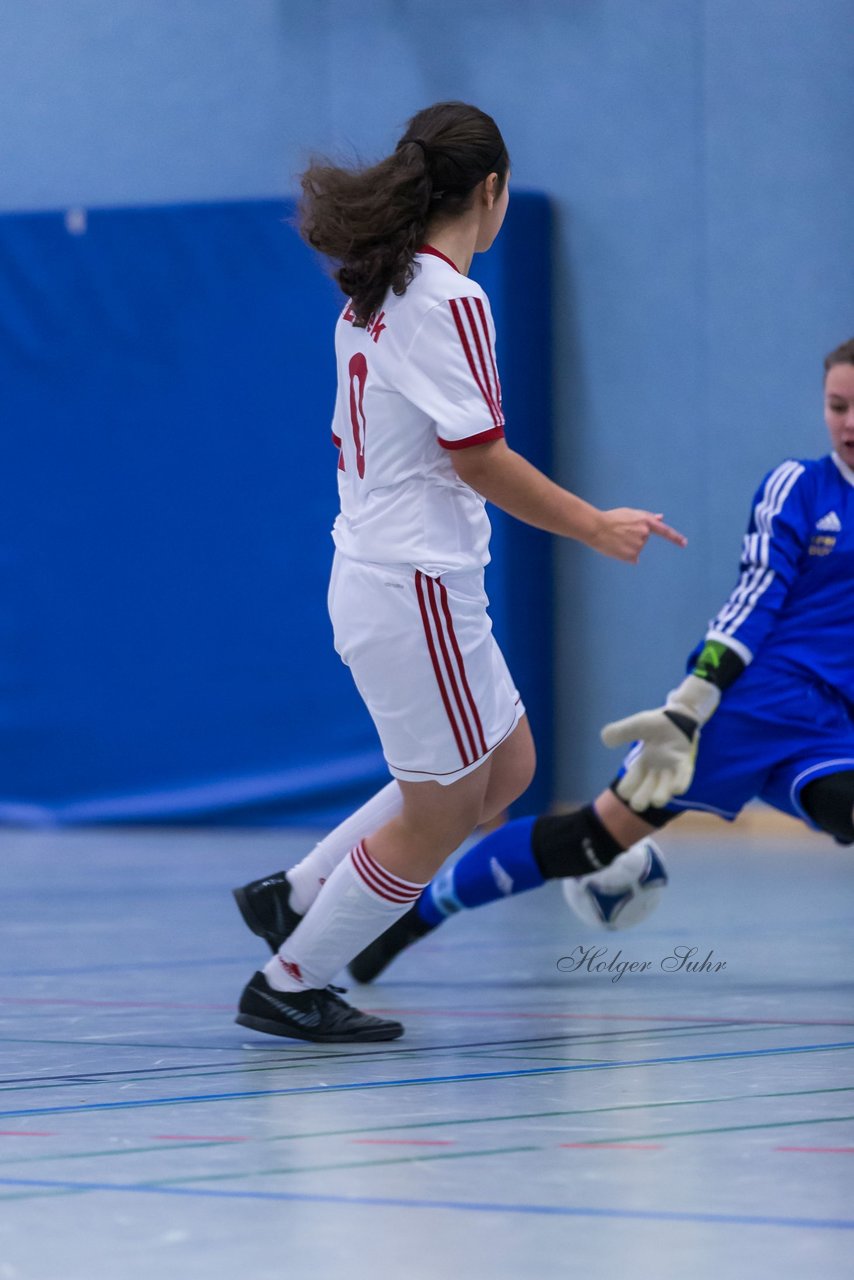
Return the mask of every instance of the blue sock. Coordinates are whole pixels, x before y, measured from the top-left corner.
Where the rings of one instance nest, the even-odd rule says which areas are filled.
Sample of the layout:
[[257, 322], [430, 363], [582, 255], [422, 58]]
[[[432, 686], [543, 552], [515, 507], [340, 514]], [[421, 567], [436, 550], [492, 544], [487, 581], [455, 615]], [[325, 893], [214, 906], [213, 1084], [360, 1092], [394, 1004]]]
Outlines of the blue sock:
[[544, 878], [532, 852], [531, 833], [537, 818], [527, 817], [510, 821], [484, 837], [470, 849], [451, 867], [440, 872], [430, 883], [417, 901], [416, 910], [424, 924], [431, 928], [439, 924], [449, 915], [461, 910], [478, 907], [498, 899], [536, 888], [544, 883]]

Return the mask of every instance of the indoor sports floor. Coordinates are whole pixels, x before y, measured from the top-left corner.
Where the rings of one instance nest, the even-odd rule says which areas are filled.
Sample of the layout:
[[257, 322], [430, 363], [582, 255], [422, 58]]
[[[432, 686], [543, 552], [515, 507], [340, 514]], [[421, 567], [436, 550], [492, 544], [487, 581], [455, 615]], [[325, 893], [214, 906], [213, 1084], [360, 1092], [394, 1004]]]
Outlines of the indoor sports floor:
[[[294, 832], [112, 830], [0, 833], [3, 884], [0, 924], [0, 1280], [255, 1280], [466, 1276], [530, 1280], [568, 1276], [636, 1280], [843, 1277], [854, 1275], [854, 854], [812, 836], [733, 836], [722, 825], [711, 834], [665, 836], [672, 880], [659, 912], [634, 932], [591, 935], [569, 915], [557, 885], [456, 919], [399, 961], [374, 987], [350, 990], [357, 1004], [402, 1018], [406, 1038], [387, 1045], [318, 1047], [249, 1033], [232, 1022], [236, 996], [264, 955], [233, 907], [229, 887], [297, 860], [311, 840]], [[562, 971], [558, 961], [593, 943], [651, 966], [635, 974]], [[664, 972], [661, 963], [682, 945], [721, 970]]]

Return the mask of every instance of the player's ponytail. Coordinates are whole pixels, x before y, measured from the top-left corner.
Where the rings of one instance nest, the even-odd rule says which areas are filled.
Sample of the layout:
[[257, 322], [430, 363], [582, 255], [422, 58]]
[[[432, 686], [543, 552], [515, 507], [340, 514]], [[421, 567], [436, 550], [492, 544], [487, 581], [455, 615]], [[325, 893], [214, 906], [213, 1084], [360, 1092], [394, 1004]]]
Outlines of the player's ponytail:
[[503, 188], [510, 163], [502, 136], [492, 117], [474, 107], [460, 102], [446, 102], [425, 109], [413, 116], [393, 154], [372, 167], [347, 169], [321, 161], [313, 163], [301, 178], [300, 231], [309, 244], [335, 262], [334, 277], [351, 302], [359, 324], [365, 324], [378, 309], [389, 289], [401, 296], [414, 276], [413, 258], [423, 243], [428, 223], [450, 220], [470, 208], [474, 189], [491, 173], [496, 173]]

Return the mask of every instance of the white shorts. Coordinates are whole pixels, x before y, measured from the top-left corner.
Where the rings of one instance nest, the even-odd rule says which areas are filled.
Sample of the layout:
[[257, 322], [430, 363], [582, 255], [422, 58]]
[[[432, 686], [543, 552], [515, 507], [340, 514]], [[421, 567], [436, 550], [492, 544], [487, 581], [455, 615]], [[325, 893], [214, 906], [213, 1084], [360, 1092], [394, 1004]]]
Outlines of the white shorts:
[[494, 636], [481, 571], [449, 573], [434, 579], [410, 566], [372, 564], [351, 560], [336, 551], [329, 590], [329, 610], [334, 630], [336, 651], [349, 668], [378, 732], [390, 773], [403, 781], [436, 781], [447, 786], [476, 769], [515, 728], [525, 710]]

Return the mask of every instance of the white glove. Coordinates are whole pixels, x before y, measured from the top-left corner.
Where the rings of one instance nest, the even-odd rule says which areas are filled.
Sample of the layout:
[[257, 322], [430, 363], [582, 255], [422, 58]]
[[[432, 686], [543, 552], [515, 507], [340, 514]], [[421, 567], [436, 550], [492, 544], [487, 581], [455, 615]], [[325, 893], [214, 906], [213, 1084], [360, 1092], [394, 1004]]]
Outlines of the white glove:
[[688, 790], [693, 776], [700, 727], [706, 723], [718, 706], [721, 694], [716, 686], [698, 676], [688, 675], [680, 686], [669, 694], [664, 707], [639, 713], [605, 726], [601, 733], [603, 743], [610, 748], [641, 739], [642, 747], [616, 788], [619, 794], [638, 813], [651, 806], [659, 808]]

